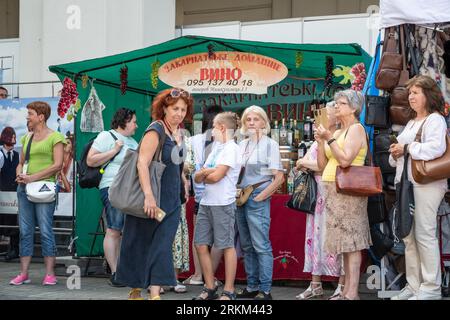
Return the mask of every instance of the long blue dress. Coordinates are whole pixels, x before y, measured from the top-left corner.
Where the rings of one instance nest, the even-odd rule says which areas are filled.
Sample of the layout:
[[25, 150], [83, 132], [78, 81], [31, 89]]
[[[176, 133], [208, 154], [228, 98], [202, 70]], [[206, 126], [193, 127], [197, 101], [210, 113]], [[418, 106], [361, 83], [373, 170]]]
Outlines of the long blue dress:
[[[161, 181], [160, 208], [166, 212], [166, 216], [160, 224], [154, 219], [142, 219], [130, 215], [126, 215], [124, 226], [121, 246], [116, 275], [116, 280], [132, 288], [146, 288], [151, 285], [176, 286], [173, 261], [172, 246], [180, 219], [181, 207], [180, 195], [181, 185], [180, 165], [173, 162], [171, 156], [173, 152], [182, 156], [182, 149], [167, 135], [162, 150], [162, 161], [166, 166]], [[163, 126], [158, 123], [153, 123], [147, 131], [155, 130], [160, 137], [164, 130]]]

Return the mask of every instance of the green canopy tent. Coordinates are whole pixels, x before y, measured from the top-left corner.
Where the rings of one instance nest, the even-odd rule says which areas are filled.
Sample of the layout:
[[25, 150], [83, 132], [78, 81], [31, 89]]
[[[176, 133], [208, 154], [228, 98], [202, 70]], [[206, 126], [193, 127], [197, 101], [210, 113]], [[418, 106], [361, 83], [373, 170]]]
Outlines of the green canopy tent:
[[[151, 80], [152, 64], [158, 61], [161, 65], [176, 58], [191, 54], [208, 52], [208, 50], [221, 51], [236, 51], [253, 53], [271, 57], [284, 63], [288, 69], [288, 81], [295, 84], [308, 79], [313, 79], [323, 84], [326, 72], [325, 68], [326, 56], [333, 57], [334, 66], [342, 66], [343, 70], [337, 69], [334, 80], [348, 86], [345, 71], [357, 63], [364, 63], [367, 69], [372, 58], [357, 44], [291, 44], [248, 41], [192, 36], [185, 36], [142, 49], [115, 55], [94, 59], [54, 66], [50, 66], [50, 71], [55, 73], [62, 81], [66, 76], [75, 80], [82, 104], [87, 100], [91, 87], [83, 88], [81, 78], [85, 74], [92, 80], [98, 95], [107, 108], [103, 112], [105, 128], [109, 128], [109, 124], [114, 113], [119, 108], [125, 106], [136, 110], [139, 128], [136, 135], [138, 141], [150, 120], [149, 106], [155, 94], [168, 86], [159, 80], [157, 88], [153, 88]], [[89, 256], [94, 233], [102, 210], [98, 189], [80, 189], [77, 185], [76, 192], [76, 216], [75, 233], [78, 238], [76, 242], [76, 256]], [[220, 103], [227, 109], [243, 108], [257, 100], [258, 104], [277, 103], [278, 99], [287, 99], [282, 86], [274, 85], [280, 90], [281, 95], [244, 95], [240, 99], [233, 95], [222, 95]], [[76, 118], [75, 128], [76, 132], [76, 155], [80, 156], [83, 146], [96, 134], [80, 132], [79, 119]], [[125, 95], [121, 94], [120, 68], [128, 66], [128, 87]], [[196, 113], [209, 102], [218, 103], [214, 98], [204, 100], [208, 95], [197, 95], [196, 100]], [[99, 237], [92, 252], [93, 256], [102, 254], [102, 242]], [[311, 101], [313, 93], [310, 89], [303, 86], [302, 99]], [[294, 96], [288, 102], [299, 101], [300, 97]], [[320, 93], [320, 88], [315, 88], [314, 92]]]

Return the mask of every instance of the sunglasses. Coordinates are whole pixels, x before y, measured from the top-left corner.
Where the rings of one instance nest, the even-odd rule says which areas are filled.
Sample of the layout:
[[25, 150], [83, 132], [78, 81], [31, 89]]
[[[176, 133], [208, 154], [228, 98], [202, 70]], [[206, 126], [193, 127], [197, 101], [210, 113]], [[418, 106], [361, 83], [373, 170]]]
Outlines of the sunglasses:
[[182, 96], [188, 98], [191, 96], [189, 92], [179, 89], [172, 89], [170, 93], [170, 96], [174, 98], [178, 98]]

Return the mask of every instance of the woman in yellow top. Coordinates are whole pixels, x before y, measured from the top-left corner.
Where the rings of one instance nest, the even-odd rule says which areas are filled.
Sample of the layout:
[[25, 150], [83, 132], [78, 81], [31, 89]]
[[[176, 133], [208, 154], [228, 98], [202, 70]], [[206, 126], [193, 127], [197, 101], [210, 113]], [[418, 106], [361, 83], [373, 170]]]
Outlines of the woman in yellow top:
[[363, 166], [367, 151], [366, 133], [363, 126], [358, 121], [363, 102], [362, 94], [353, 90], [345, 90], [336, 93], [334, 98], [336, 103], [336, 116], [342, 127], [333, 134], [321, 126], [316, 129], [315, 137], [318, 142], [318, 168], [323, 171], [322, 179], [326, 193], [325, 206], [328, 213], [326, 221], [326, 230], [325, 251], [331, 254], [344, 254], [345, 289], [337, 299], [347, 299], [352, 300], [359, 299], [358, 290], [361, 260], [361, 250], [369, 248], [371, 242], [367, 210], [367, 197], [351, 196], [337, 193], [335, 183], [336, 170], [337, 166], [343, 167], [356, 166]]
[[27, 165], [26, 172], [22, 172], [25, 162], [25, 153], [31, 139], [31, 133], [21, 138], [22, 148], [19, 164], [16, 171], [18, 184], [17, 192], [19, 212], [20, 246], [21, 273], [10, 281], [10, 285], [20, 285], [31, 282], [28, 276], [28, 270], [33, 252], [35, 225], [39, 225], [42, 247], [46, 271], [42, 285], [55, 285], [57, 282], [54, 271], [56, 251], [55, 237], [53, 231], [53, 216], [55, 209], [56, 201], [48, 203], [35, 203], [28, 200], [26, 193], [26, 184], [43, 180], [55, 182], [55, 175], [62, 170], [65, 138], [60, 132], [56, 132], [48, 128], [46, 123], [51, 113], [51, 107], [45, 102], [36, 101], [27, 105], [28, 112], [27, 119], [27, 124], [33, 136], [31, 143], [29, 160]]

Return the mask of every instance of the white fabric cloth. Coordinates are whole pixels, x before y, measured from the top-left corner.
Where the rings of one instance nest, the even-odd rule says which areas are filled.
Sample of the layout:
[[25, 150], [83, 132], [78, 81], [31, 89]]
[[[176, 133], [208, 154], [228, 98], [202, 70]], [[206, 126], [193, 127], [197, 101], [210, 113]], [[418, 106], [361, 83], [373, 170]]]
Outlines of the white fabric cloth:
[[412, 24], [417, 24], [440, 23], [450, 21], [450, 1], [448, 0], [380, 0], [380, 28], [384, 28], [407, 23]]
[[[2, 152], [0, 152], [0, 172], [3, 167], [4, 163], [5, 160]], [[3, 146], [2, 149], [2, 151], [5, 152], [5, 156], [7, 153], [3, 150]]]
[[[408, 167], [408, 179], [415, 185], [417, 185], [412, 176], [411, 162], [411, 158], [417, 160], [430, 160], [438, 158], [442, 156], [446, 149], [446, 143], [445, 136], [447, 133], [447, 128], [445, 120], [442, 116], [436, 113], [433, 113], [424, 120], [418, 121], [410, 120], [405, 127], [397, 139], [400, 144], [409, 144], [409, 151], [410, 155]], [[389, 161], [391, 166], [396, 168], [395, 184], [399, 182], [403, 171], [404, 157], [399, 158], [396, 162], [390, 154]], [[432, 182], [426, 185], [447, 188], [447, 179]], [[422, 143], [414, 142], [416, 135], [423, 121], [426, 121], [423, 127], [421, 139]]]
[[220, 165], [224, 165], [229, 167], [229, 169], [224, 177], [216, 183], [212, 184], [205, 184], [205, 189], [200, 202], [201, 205], [216, 206], [225, 206], [234, 203], [236, 199], [236, 188], [241, 166], [239, 146], [232, 140], [224, 144], [218, 143], [214, 147], [211, 153], [207, 159], [204, 166], [206, 168], [215, 168]]

